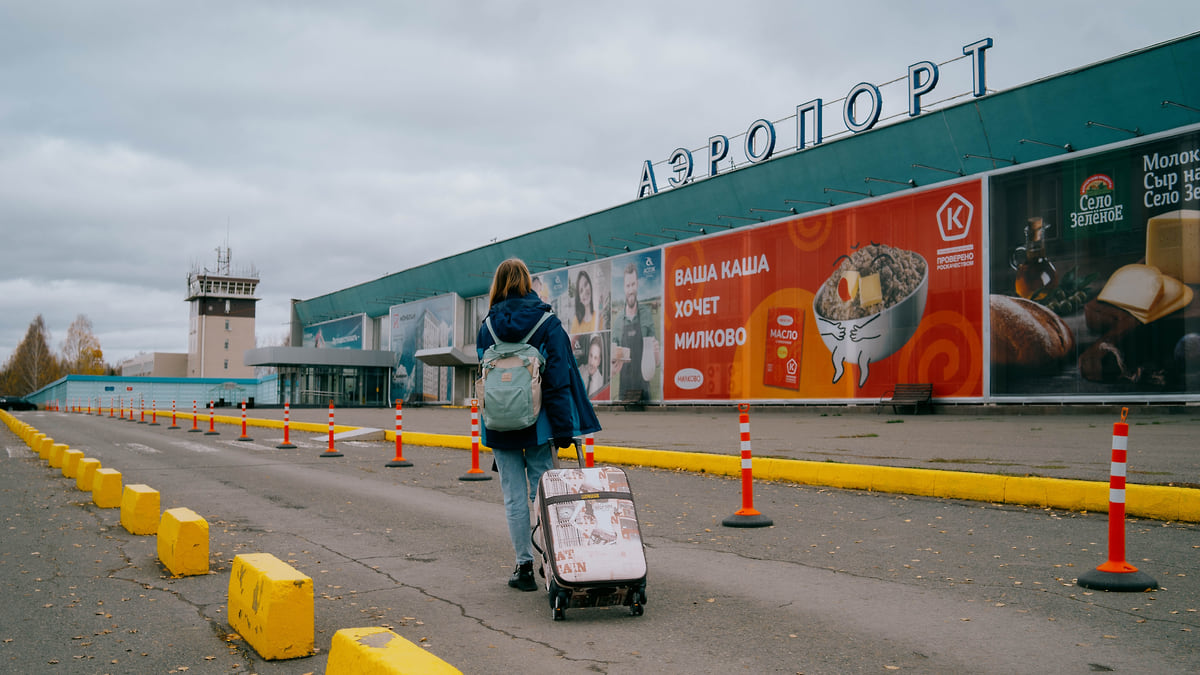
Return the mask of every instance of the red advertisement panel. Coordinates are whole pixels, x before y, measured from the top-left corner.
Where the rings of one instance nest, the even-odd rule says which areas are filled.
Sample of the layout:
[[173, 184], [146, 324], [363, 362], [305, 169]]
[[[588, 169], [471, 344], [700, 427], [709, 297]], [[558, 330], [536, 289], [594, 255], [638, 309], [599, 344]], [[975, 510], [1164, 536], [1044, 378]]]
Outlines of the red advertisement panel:
[[663, 395], [665, 400], [877, 399], [898, 382], [932, 382], [935, 397], [981, 398], [983, 391], [982, 317], [983, 273], [981, 182], [970, 181], [943, 188], [925, 190], [865, 204], [671, 245], [664, 249], [664, 360]]

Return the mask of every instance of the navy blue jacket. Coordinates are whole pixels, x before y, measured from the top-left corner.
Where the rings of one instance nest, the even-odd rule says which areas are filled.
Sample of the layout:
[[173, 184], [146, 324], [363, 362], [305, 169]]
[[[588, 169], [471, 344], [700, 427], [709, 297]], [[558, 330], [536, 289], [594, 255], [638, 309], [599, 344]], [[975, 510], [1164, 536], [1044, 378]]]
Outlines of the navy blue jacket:
[[[546, 443], [555, 438], [571, 438], [598, 431], [601, 427], [590, 402], [574, 358], [569, 338], [558, 317], [552, 314], [530, 338], [529, 343], [541, 352], [546, 361], [542, 376], [542, 407], [536, 423], [528, 428], [509, 431], [488, 430], [482, 423], [483, 443], [493, 449], [525, 449]], [[507, 342], [519, 342], [551, 307], [532, 292], [522, 298], [510, 298], [494, 304], [489, 311], [492, 327], [500, 339]], [[485, 350], [495, 342], [484, 324], [480, 329], [476, 343], [478, 354], [481, 360]]]

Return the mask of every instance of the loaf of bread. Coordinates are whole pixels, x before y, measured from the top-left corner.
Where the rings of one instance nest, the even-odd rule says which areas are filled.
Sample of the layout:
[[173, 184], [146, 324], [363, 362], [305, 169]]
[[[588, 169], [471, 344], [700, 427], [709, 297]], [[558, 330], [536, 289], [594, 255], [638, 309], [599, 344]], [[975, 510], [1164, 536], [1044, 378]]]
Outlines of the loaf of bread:
[[1035, 302], [1021, 298], [996, 295], [990, 295], [991, 334], [991, 361], [995, 365], [1038, 371], [1043, 371], [1055, 368], [1066, 358], [1073, 356], [1075, 344], [1071, 330], [1055, 313]]

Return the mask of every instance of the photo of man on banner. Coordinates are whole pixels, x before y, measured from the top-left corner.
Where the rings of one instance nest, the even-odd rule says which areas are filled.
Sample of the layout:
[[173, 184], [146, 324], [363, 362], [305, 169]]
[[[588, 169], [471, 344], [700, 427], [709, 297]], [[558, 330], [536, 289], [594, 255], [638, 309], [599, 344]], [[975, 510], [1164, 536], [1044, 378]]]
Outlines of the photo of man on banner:
[[658, 336], [658, 312], [661, 296], [661, 252], [656, 250], [614, 259], [612, 268], [613, 298], [623, 298], [623, 302], [613, 302], [611, 317], [612, 348], [610, 354], [610, 364], [613, 382], [612, 389], [614, 401], [645, 401], [659, 399], [657, 378], [662, 366], [662, 349]]

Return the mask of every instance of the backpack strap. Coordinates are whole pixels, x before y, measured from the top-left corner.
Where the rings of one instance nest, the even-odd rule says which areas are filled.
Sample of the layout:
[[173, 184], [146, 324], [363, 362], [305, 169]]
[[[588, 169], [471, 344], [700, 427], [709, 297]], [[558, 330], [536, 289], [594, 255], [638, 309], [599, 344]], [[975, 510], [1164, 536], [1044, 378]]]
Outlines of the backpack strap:
[[[518, 344], [527, 344], [533, 335], [552, 314], [551, 312], [547, 311], [543, 315], [535, 324], [531, 330], [520, 340]], [[502, 342], [495, 333], [490, 321], [490, 316], [485, 318], [484, 324], [487, 328], [490, 335], [495, 343], [500, 343]]]
[[524, 344], [528, 343], [532, 336], [551, 315], [553, 315], [547, 310], [525, 337], [520, 342]]
[[491, 324], [490, 315], [485, 318], [484, 324], [487, 328], [489, 333], [493, 339], [494, 343], [500, 343], [501, 341], [496, 335]]

